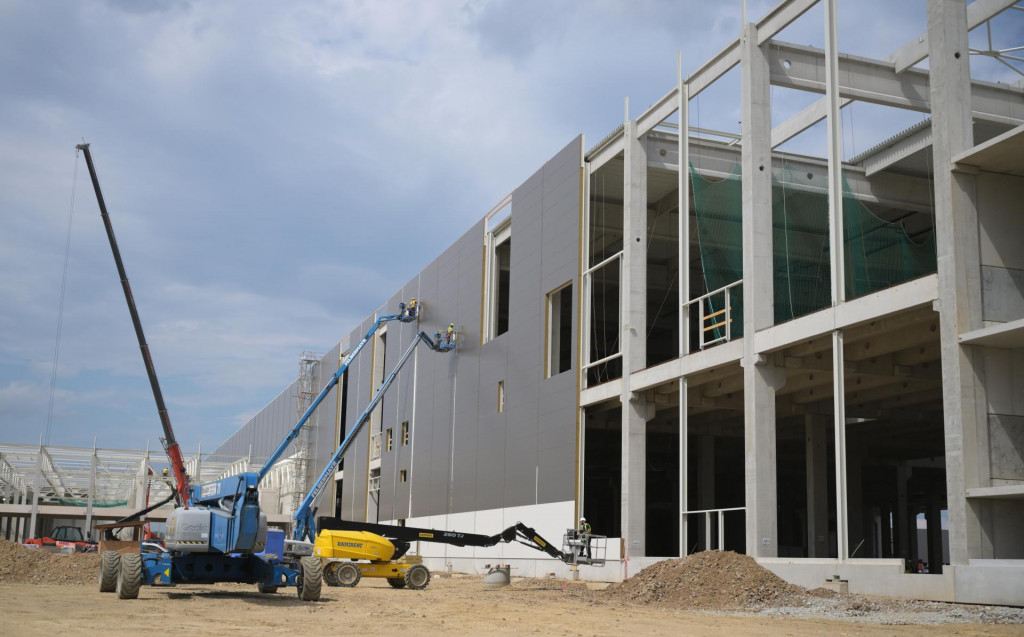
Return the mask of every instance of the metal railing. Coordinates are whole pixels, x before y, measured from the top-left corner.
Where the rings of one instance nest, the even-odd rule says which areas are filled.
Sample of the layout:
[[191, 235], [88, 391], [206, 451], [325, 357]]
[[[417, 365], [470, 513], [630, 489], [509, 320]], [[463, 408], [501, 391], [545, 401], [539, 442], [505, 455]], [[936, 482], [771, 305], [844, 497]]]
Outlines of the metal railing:
[[[591, 350], [590, 316], [592, 303], [592, 288], [591, 277], [593, 273], [622, 258], [624, 253], [620, 251], [589, 268], [583, 272], [584, 315], [585, 353], [588, 357]], [[620, 350], [597, 360], [585, 363], [581, 367], [585, 386], [586, 384], [587, 372], [592, 368], [608, 363], [623, 356]], [[619, 300], [620, 324], [618, 332], [621, 328], [621, 312], [622, 308], [621, 287], [621, 268], [619, 278], [620, 291]]]
[[[724, 550], [725, 536], [725, 513], [739, 511], [745, 511], [745, 507], [727, 508], [689, 511], [682, 513], [682, 522], [683, 528], [687, 528], [688, 516], [703, 516], [704, 520], [704, 544], [703, 548], [695, 546], [701, 550]], [[713, 526], [713, 521], [717, 521], [717, 543], [713, 548], [711, 545], [711, 540], [715, 535], [712, 530]]]
[[[696, 304], [697, 308], [699, 343], [700, 350], [718, 343], [731, 341], [732, 335], [732, 316], [731, 289], [742, 284], [742, 278], [731, 283], [684, 303], [684, 308], [688, 308]], [[716, 305], [720, 308], [714, 309]]]
[[380, 475], [374, 475], [369, 478], [369, 489], [368, 489], [370, 493], [376, 493], [380, 491]]

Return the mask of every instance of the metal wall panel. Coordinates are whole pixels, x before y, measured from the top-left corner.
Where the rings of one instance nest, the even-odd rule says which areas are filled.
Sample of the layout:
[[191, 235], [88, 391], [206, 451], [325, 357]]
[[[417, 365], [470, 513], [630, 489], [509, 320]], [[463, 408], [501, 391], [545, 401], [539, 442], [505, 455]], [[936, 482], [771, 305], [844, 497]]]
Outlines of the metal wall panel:
[[[382, 454], [379, 509], [381, 521], [572, 500], [575, 492], [576, 380], [576, 302], [579, 293], [578, 260], [581, 137], [566, 146], [513, 193], [511, 207], [510, 331], [481, 345], [484, 221], [475, 224], [388, 301], [385, 311], [397, 311], [397, 303], [416, 296], [423, 312], [418, 324], [389, 323], [386, 369], [390, 371], [419, 328], [430, 334], [454, 321], [459, 331], [458, 349], [450, 355], [418, 349], [414, 360], [401, 373], [382, 403], [381, 429], [393, 428], [393, 449]], [[568, 282], [573, 284], [572, 370], [545, 379], [546, 294]], [[341, 517], [365, 520], [370, 432], [367, 426], [346, 455]], [[257, 437], [271, 445], [281, 438], [273, 430], [277, 421], [294, 423], [295, 389], [293, 385], [262, 412], [227, 442], [237, 447]], [[371, 398], [372, 349], [369, 345], [350, 367], [346, 419], [350, 429]], [[318, 471], [339, 441], [330, 446], [320, 434], [317, 439]], [[353, 347], [374, 321], [370, 316], [348, 337]], [[411, 445], [401, 446], [401, 422], [410, 420]], [[505, 382], [505, 411], [498, 412], [498, 381]], [[329, 352], [321, 366], [324, 379], [337, 368], [328, 369]], [[400, 470], [408, 470], [408, 483], [397, 482]], [[334, 403], [319, 417], [333, 416]]]

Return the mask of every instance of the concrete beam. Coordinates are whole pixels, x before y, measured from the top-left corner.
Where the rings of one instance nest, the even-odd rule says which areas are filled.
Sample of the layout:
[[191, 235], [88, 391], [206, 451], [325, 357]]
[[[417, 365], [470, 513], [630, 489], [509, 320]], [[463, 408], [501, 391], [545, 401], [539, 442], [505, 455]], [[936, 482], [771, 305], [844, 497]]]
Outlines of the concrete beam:
[[818, 346], [811, 343], [835, 329], [846, 329], [861, 324], [883, 320], [878, 318], [905, 312], [912, 309], [929, 308], [937, 296], [937, 276], [930, 275], [851, 300], [833, 308], [829, 308], [759, 331], [755, 337], [758, 353], [773, 352], [785, 348], [811, 344], [814, 348], [792, 355], [803, 355], [828, 349], [828, 342]]
[[814, 6], [820, 0], [787, 0], [780, 3], [760, 20], [756, 24], [758, 36], [758, 45], [763, 45]]
[[[772, 129], [771, 142], [773, 149], [798, 135], [826, 118], [828, 111], [828, 102], [826, 98], [821, 98], [803, 109]], [[853, 101], [849, 99], [843, 99], [840, 103], [840, 108], [844, 107]]]
[[[923, 112], [932, 112], [928, 72], [913, 69], [896, 76], [893, 63], [844, 54], [839, 56], [840, 97]], [[775, 40], [767, 50], [773, 85], [825, 94], [825, 54], [821, 49], [781, 42]], [[1024, 107], [1024, 88], [1003, 84], [975, 81], [970, 83], [970, 100], [973, 118], [1008, 124], [1017, 125], [1024, 121], [1007, 115], [1011, 106], [1015, 108]]]
[[891, 146], [878, 152], [871, 156], [864, 159], [863, 164], [865, 171], [865, 176], [870, 177], [885, 170], [902, 159], [931, 146], [932, 140], [932, 132], [930, 123]]

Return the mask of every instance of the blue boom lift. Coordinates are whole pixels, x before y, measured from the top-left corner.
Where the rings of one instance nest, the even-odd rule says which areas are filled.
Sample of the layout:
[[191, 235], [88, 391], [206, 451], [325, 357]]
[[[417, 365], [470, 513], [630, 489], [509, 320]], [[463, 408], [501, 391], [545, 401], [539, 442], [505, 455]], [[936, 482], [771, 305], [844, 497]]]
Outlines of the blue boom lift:
[[[258, 555], [266, 548], [267, 520], [259, 505], [259, 483], [282, 455], [329, 392], [336, 386], [351, 363], [380, 326], [387, 321], [414, 322], [420, 311], [414, 300], [407, 306], [401, 303], [399, 313], [380, 316], [259, 471], [242, 473], [205, 484], [192, 485], [184, 471], [184, 464], [173, 436], [149, 353], [127, 281], [88, 145], [82, 144], [77, 147], [84, 151], [97, 198], [117, 265], [167, 438], [165, 443], [176, 480], [175, 492], [180, 504], [167, 518], [166, 551], [161, 553], [126, 552], [121, 554], [112, 551], [101, 555], [99, 586], [101, 592], [117, 592], [121, 599], [137, 599], [141, 584], [164, 585], [225, 582], [255, 583], [261, 592], [275, 592], [279, 586], [295, 586], [301, 600], [312, 601], [319, 598], [322, 579], [321, 560], [312, 556], [312, 542], [288, 541], [283, 555]], [[439, 351], [454, 349], [450, 331], [447, 345], [431, 346]]]
[[[322, 575], [320, 559], [312, 557], [312, 543], [297, 539], [286, 542], [283, 556], [256, 555], [266, 548], [267, 520], [259, 505], [259, 483], [279, 459], [326, 396], [338, 383], [352, 361], [382, 324], [388, 321], [413, 322], [417, 316], [417, 307], [403, 307], [399, 313], [380, 316], [258, 472], [247, 472], [192, 487], [188, 498], [189, 508], [178, 507], [168, 516], [165, 540], [167, 552], [160, 554], [122, 554], [117, 588], [120, 598], [136, 598], [141, 584], [163, 585], [223, 582], [256, 583], [260, 592], [273, 593], [281, 586], [295, 586], [301, 599], [311, 601], [319, 599]], [[436, 346], [431, 343], [433, 349], [444, 351], [454, 348], [454, 344]], [[391, 376], [378, 395], [391, 383]], [[419, 338], [429, 340], [421, 331]]]

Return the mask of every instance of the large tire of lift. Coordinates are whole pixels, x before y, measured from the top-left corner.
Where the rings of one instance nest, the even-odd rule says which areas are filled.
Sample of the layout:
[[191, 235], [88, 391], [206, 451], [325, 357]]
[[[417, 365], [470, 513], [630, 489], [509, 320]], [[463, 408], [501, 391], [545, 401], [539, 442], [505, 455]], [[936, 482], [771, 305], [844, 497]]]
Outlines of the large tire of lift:
[[332, 562], [330, 561], [322, 564], [323, 575], [323, 579], [326, 584], [331, 587], [335, 587], [340, 586], [337, 576], [337, 568], [339, 564], [338, 562]]
[[137, 599], [143, 578], [143, 566], [141, 553], [125, 553], [120, 556], [120, 570], [117, 581], [116, 590], [120, 599]]
[[359, 568], [355, 563], [347, 562], [342, 562], [336, 567], [335, 574], [335, 578], [339, 586], [346, 587], [355, 587], [361, 579], [361, 572]]
[[428, 586], [431, 576], [429, 569], [421, 564], [417, 564], [410, 567], [404, 576], [404, 580], [407, 587], [414, 590], [423, 590]]
[[392, 578], [387, 578], [387, 581], [390, 586], [397, 589], [405, 588], [406, 582], [403, 577], [396, 577]]
[[317, 601], [320, 597], [322, 585], [322, 566], [319, 558], [310, 556], [300, 558], [300, 572], [297, 579], [297, 592], [300, 599], [304, 601]]
[[115, 551], [104, 551], [101, 555], [99, 575], [99, 592], [104, 593], [116, 592], [120, 563], [120, 555]]

